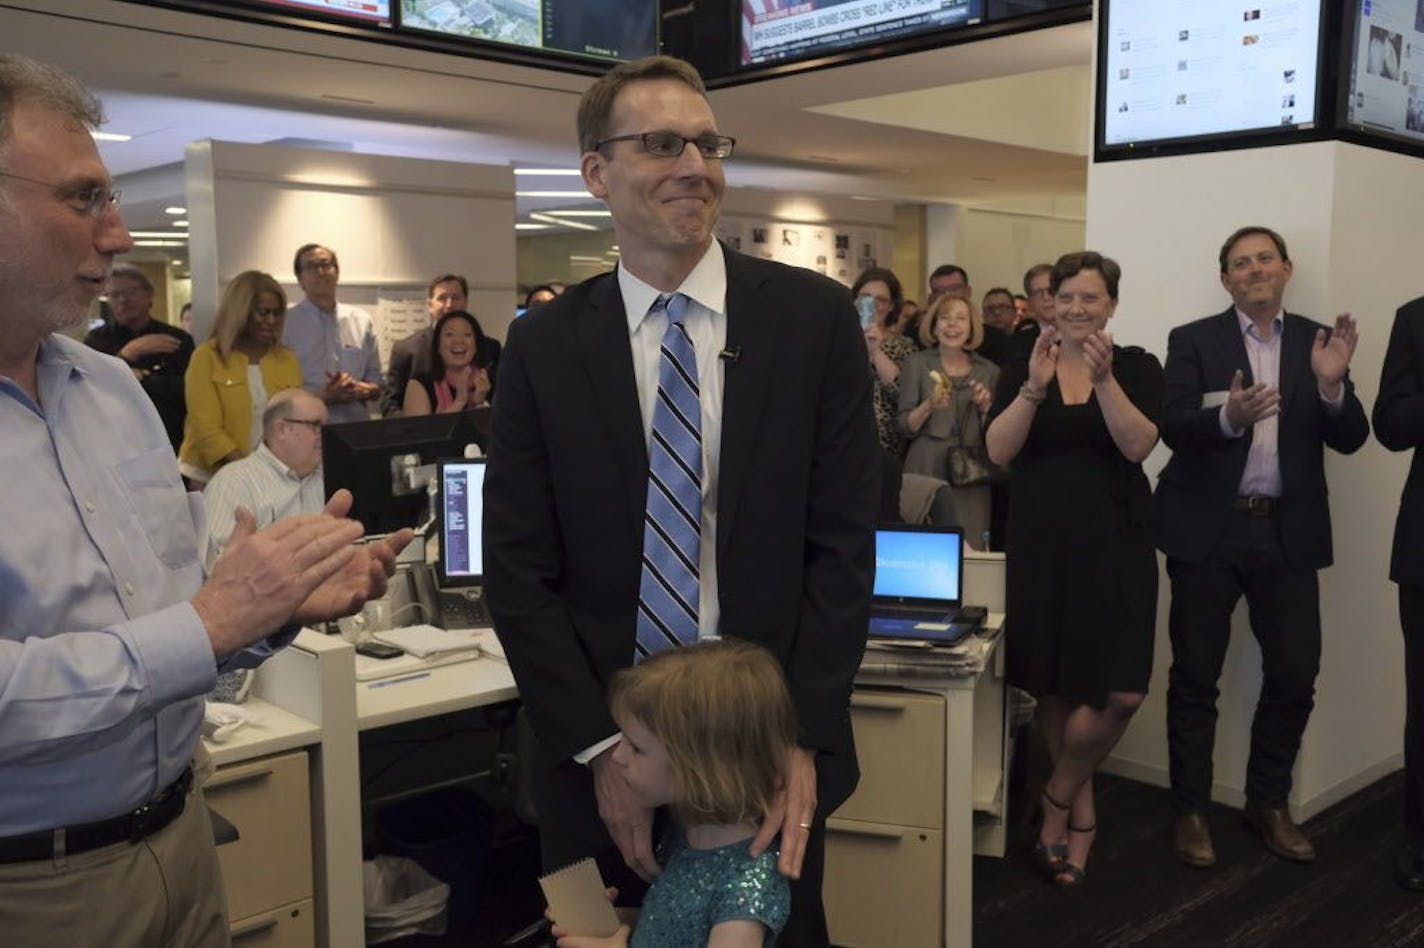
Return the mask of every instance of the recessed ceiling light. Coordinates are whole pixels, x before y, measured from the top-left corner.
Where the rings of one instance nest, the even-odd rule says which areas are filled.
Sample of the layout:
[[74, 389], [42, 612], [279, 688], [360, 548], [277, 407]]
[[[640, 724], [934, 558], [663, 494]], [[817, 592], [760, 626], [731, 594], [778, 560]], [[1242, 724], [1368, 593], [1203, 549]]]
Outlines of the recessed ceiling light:
[[586, 217], [611, 218], [611, 211], [607, 210], [551, 210], [543, 213], [545, 213], [551, 216], [560, 217]]
[[593, 199], [593, 195], [584, 190], [539, 190], [537, 191], [516, 191], [515, 196], [520, 197], [555, 198], [572, 198]]
[[188, 234], [179, 232], [145, 231], [131, 231], [130, 235], [135, 238], [149, 238], [182, 241], [188, 240]]
[[515, 167], [514, 174], [518, 176], [528, 175], [533, 176], [581, 176], [581, 169], [556, 169], [534, 168], [521, 168]]
[[579, 255], [569, 255], [568, 259], [573, 262], [604, 263], [604, 258], [600, 256]]
[[551, 229], [556, 225], [539, 223], [521, 223], [515, 223], [515, 231], [533, 231]]
[[189, 227], [189, 221], [185, 219], [171, 221], [172, 226], [178, 228], [185, 228]]
[[182, 241], [174, 240], [147, 239], [139, 239], [133, 241], [134, 246], [153, 247], [180, 247], [185, 245]]
[[171, 215], [180, 216], [188, 214], [186, 207], [176, 206], [165, 207], [165, 213]]
[[133, 136], [126, 134], [111, 132], [92, 130], [91, 135], [95, 141], [106, 142], [126, 142], [131, 140]]
[[596, 226], [579, 222], [552, 217], [545, 214], [536, 213], [532, 213], [528, 216], [533, 220], [545, 223], [556, 224], [575, 229], [590, 231], [595, 231], [599, 229]]

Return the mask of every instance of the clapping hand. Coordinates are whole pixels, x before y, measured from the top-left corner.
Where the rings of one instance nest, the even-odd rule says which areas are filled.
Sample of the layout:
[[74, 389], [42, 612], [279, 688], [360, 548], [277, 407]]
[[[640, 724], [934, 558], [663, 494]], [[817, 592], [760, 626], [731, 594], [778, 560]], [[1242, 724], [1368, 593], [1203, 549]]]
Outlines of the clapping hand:
[[1085, 338], [1082, 344], [1083, 356], [1089, 370], [1090, 380], [1093, 385], [1102, 384], [1110, 377], [1113, 357], [1113, 339], [1109, 332], [1100, 329]]
[[1333, 400], [1339, 397], [1343, 380], [1358, 342], [1358, 334], [1355, 319], [1348, 313], [1342, 313], [1337, 317], [1333, 330], [1328, 332], [1323, 328], [1317, 331], [1311, 353], [1311, 367], [1316, 377], [1319, 390], [1324, 397]]
[[1059, 352], [1057, 327], [1044, 325], [1034, 345], [1029, 358], [1029, 381], [1040, 391], [1047, 388], [1055, 376]]
[[993, 392], [985, 385], [974, 379], [968, 379], [968, 385], [972, 402], [982, 415], [986, 415], [992, 405], [993, 399]]
[[1280, 394], [1278, 389], [1259, 382], [1247, 388], [1243, 388], [1243, 373], [1238, 369], [1233, 376], [1225, 408], [1228, 423], [1235, 429], [1243, 430], [1263, 419], [1278, 414], [1280, 402]]
[[469, 403], [473, 406], [483, 405], [488, 399], [492, 389], [492, 385], [487, 367], [474, 367], [471, 372], [472, 384], [472, 397]]

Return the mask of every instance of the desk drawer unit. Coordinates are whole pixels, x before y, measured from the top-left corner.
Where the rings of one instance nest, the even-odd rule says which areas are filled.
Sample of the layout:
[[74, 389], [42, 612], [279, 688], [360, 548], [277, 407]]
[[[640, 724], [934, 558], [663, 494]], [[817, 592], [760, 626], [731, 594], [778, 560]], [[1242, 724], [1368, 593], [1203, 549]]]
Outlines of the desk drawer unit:
[[843, 948], [937, 948], [941, 943], [943, 834], [936, 830], [868, 823], [832, 817], [827, 824], [826, 865], [823, 895], [832, 943]]
[[857, 790], [834, 814], [838, 819], [902, 825], [942, 830], [944, 818], [945, 731], [945, 703], [941, 697], [883, 689], [857, 688], [852, 694], [851, 715], [861, 776]]
[[[218, 847], [230, 918], [235, 931], [252, 917], [271, 913], [282, 917], [279, 927], [290, 928], [288, 913], [277, 909], [313, 899], [312, 845], [308, 761], [305, 750], [228, 765], [218, 770], [203, 788], [208, 804], [237, 827], [239, 840]], [[288, 941], [268, 942], [256, 938], [257, 932], [249, 940], [237, 944], [288, 945]], [[303, 913], [309, 928], [311, 911]]]
[[230, 926], [232, 948], [311, 948], [315, 943], [315, 932], [314, 907], [311, 899], [299, 903], [232, 922]]

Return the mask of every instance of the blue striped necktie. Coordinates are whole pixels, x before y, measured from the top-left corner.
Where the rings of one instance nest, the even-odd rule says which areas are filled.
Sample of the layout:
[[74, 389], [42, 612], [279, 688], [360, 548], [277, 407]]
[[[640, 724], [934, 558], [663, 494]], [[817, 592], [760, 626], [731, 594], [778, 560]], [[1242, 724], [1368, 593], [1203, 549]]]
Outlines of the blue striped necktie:
[[649, 468], [635, 656], [636, 660], [673, 646], [695, 643], [698, 637], [702, 451], [699, 389], [695, 351], [683, 321], [689, 299], [684, 294], [661, 295], [649, 312], [667, 311], [668, 324], [661, 342], [657, 391], [649, 449]]

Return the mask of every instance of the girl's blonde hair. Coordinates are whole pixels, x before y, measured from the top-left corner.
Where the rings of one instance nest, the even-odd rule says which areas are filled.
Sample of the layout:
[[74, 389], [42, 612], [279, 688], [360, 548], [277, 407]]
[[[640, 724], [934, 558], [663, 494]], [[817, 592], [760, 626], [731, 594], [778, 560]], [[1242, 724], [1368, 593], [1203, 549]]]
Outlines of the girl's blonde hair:
[[[224, 361], [229, 358], [235, 342], [241, 336], [262, 293], [271, 293], [275, 295], [285, 313], [287, 302], [286, 294], [278, 282], [270, 275], [262, 271], [250, 270], [238, 274], [227, 286], [223, 294], [211, 335]], [[285, 322], [285, 314], [278, 318], [276, 334], [280, 344]]]
[[920, 340], [928, 348], [934, 348], [938, 346], [936, 331], [938, 321], [956, 304], [961, 304], [967, 309], [970, 325], [970, 337], [963, 348], [967, 351], [973, 351], [983, 343], [984, 329], [982, 318], [972, 302], [963, 298], [942, 293], [933, 298], [920, 319]]
[[636, 719], [665, 746], [671, 763], [673, 793], [672, 808], [684, 825], [729, 824], [760, 820], [785, 783], [788, 757], [796, 741], [795, 711], [780, 666], [766, 649], [743, 640], [725, 639], [666, 650], [617, 673], [611, 687], [610, 706], [616, 720]]

